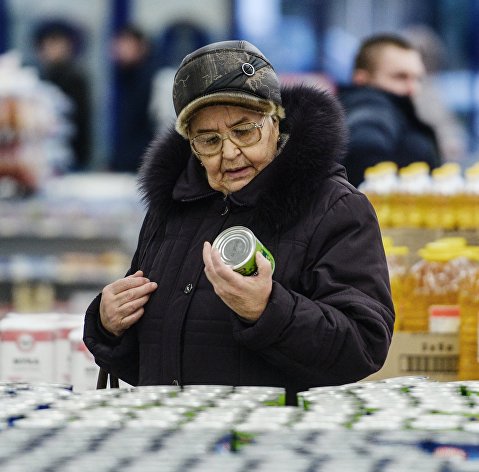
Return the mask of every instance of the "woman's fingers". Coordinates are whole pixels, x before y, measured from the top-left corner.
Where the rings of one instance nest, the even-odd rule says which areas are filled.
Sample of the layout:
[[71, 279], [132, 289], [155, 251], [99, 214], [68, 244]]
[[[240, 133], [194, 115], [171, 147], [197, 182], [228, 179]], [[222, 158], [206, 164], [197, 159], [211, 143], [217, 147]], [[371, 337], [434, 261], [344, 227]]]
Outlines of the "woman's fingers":
[[139, 298], [143, 297], [146, 294], [150, 293], [156, 289], [157, 285], [155, 282], [146, 282], [142, 284], [142, 285], [128, 289], [124, 291], [117, 295], [118, 301], [118, 306], [121, 307], [135, 301]]
[[212, 264], [216, 274], [217, 274], [222, 278], [228, 281], [232, 281], [238, 274], [232, 270], [232, 268], [224, 263], [220, 256], [219, 251], [215, 248], [211, 248], [211, 256]]
[[143, 306], [138, 309], [137, 310], [121, 319], [119, 323], [119, 328], [121, 331], [125, 331], [137, 322], [138, 322], [144, 313], [144, 309]]
[[259, 276], [271, 277], [272, 275], [272, 267], [271, 263], [261, 252], [257, 251], [255, 256], [256, 258], [257, 271]]
[[119, 307], [119, 316], [123, 318], [129, 316], [144, 306], [147, 302], [149, 300], [150, 294], [148, 294], [136, 299]]
[[226, 282], [230, 284], [237, 283], [240, 281], [240, 275], [233, 271], [231, 267], [225, 264], [222, 260], [218, 250], [214, 248], [206, 241], [203, 248], [203, 258], [205, 265], [205, 272], [208, 278], [214, 285], [222, 282]]
[[232, 268], [223, 262], [219, 253], [216, 249], [212, 248], [210, 243], [205, 242], [203, 248], [203, 258], [205, 265], [205, 273], [208, 279], [213, 286], [215, 292], [231, 309], [244, 318], [249, 319], [253, 321], [257, 320], [264, 310], [272, 290], [272, 268], [270, 262], [259, 251], [255, 255], [256, 264], [258, 268], [258, 273], [257, 277], [245, 277], [232, 270]]
[[140, 276], [134, 276], [132, 277], [128, 277], [120, 279], [107, 286], [109, 290], [113, 295], [117, 295], [128, 290], [132, 288], [139, 287], [151, 281], [147, 278]]
[[125, 326], [129, 327], [141, 317], [143, 313], [143, 306], [148, 300], [152, 292], [157, 289], [157, 284], [141, 276], [141, 270], [131, 276], [116, 281], [104, 288], [100, 308], [100, 315], [103, 326], [109, 331], [117, 335], [121, 334], [125, 330]]

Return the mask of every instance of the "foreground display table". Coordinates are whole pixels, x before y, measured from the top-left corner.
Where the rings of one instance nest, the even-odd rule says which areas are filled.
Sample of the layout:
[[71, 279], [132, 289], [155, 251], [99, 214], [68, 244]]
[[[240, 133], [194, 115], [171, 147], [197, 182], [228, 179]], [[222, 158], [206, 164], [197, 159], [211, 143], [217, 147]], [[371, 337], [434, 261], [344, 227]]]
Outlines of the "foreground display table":
[[262, 471], [277, 470], [300, 471], [397, 471], [410, 469], [442, 472], [479, 470], [479, 382], [434, 382], [420, 377], [402, 377], [380, 381], [371, 381], [337, 387], [316, 388], [299, 395], [301, 407], [284, 407], [282, 389], [258, 387], [190, 386], [182, 390], [173, 386], [159, 386], [88, 391], [78, 394], [58, 385], [0, 384], [0, 469], [4, 472], [24, 470], [73, 471], [84, 470], [107, 471], [175, 471], [192, 470]]

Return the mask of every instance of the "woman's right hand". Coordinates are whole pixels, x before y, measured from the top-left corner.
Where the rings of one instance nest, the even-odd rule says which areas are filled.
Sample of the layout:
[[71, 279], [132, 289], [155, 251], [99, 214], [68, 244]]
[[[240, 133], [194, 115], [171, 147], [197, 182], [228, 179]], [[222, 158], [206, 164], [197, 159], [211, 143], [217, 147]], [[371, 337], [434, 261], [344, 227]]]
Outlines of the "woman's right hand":
[[100, 306], [100, 317], [103, 327], [112, 334], [119, 336], [123, 333], [140, 319], [144, 312], [144, 306], [148, 300], [152, 292], [157, 289], [157, 284], [144, 277], [142, 271], [139, 271], [127, 277], [117, 280], [103, 288]]

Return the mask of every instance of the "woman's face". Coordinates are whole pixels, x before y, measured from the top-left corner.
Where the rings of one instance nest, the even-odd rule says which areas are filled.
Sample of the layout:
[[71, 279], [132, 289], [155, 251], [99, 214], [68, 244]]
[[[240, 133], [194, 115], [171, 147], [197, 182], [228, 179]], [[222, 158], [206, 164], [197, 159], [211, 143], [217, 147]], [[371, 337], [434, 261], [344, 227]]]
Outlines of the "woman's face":
[[[236, 192], [245, 186], [271, 162], [275, 156], [279, 134], [279, 128], [278, 121], [267, 115], [261, 130], [261, 138], [257, 143], [247, 147], [241, 147], [233, 143], [230, 139], [223, 136], [222, 147], [217, 153], [211, 156], [203, 156], [196, 153], [206, 171], [208, 182], [211, 187], [226, 194]], [[234, 126], [252, 121], [260, 125], [264, 116], [260, 113], [236, 106], [224, 106], [216, 105], [204, 108], [197, 112], [189, 122], [189, 135], [190, 141], [201, 133], [216, 132], [224, 135]]]

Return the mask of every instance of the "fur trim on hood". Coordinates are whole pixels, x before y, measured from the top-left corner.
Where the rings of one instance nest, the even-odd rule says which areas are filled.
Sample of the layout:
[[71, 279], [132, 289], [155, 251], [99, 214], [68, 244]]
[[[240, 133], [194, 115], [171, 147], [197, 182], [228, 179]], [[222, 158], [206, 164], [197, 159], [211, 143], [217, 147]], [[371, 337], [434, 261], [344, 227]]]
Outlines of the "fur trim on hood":
[[[341, 159], [345, 151], [347, 134], [342, 109], [337, 100], [329, 93], [305, 85], [282, 89], [282, 99], [286, 117], [280, 124], [281, 133], [288, 133], [289, 138], [281, 153], [276, 157], [273, 174], [262, 189], [255, 210], [259, 219], [275, 228], [284, 227], [296, 218], [297, 210], [308, 203], [312, 194], [330, 174], [339, 172], [337, 162]], [[197, 161], [191, 152], [189, 142], [172, 130], [153, 141], [146, 153], [139, 175], [140, 190], [151, 214], [164, 215], [173, 203], [172, 193], [178, 178], [185, 169], [190, 159]]]

